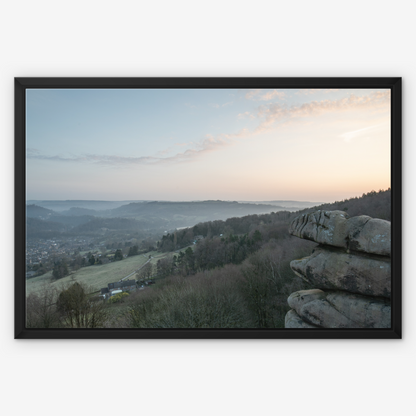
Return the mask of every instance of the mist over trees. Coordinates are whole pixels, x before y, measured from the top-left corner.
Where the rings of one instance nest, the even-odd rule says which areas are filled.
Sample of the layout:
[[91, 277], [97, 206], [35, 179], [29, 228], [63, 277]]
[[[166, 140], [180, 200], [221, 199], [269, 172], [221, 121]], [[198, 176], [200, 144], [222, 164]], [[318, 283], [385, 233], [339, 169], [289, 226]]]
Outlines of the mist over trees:
[[[198, 222], [210, 220], [225, 219], [231, 217], [239, 217], [249, 214], [270, 212], [284, 209], [276, 205], [266, 204], [243, 203], [224, 201], [204, 201], [170, 202], [157, 201], [147, 202], [134, 202], [113, 208], [100, 210], [87, 208], [93, 206], [93, 201], [85, 201], [86, 207], [81, 207], [83, 201], [73, 201], [71, 202], [80, 206], [68, 206], [71, 201], [38, 201], [49, 207], [60, 208], [64, 207], [67, 209], [57, 211], [32, 204], [26, 205], [27, 217], [27, 231], [30, 238], [43, 235], [47, 238], [53, 233], [58, 234], [75, 235], [96, 235], [116, 230], [125, 231], [149, 231], [160, 234], [164, 230], [193, 225]], [[106, 201], [96, 201], [98, 208], [112, 205], [103, 203]]]

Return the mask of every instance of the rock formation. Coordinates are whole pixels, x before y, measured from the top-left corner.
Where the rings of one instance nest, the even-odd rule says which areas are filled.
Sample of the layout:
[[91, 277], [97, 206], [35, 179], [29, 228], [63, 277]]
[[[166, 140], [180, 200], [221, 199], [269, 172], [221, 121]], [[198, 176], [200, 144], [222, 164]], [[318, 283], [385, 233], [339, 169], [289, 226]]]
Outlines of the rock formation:
[[285, 328], [391, 328], [391, 308], [390, 304], [391, 290], [391, 222], [366, 216], [349, 217], [344, 211], [317, 211], [294, 218], [288, 230], [292, 235], [319, 243], [310, 256], [290, 262], [293, 272], [317, 289], [295, 292], [288, 297], [288, 304], [292, 308], [286, 315]]
[[344, 211], [322, 211], [320, 210], [313, 213], [301, 215], [293, 220], [289, 228], [289, 233], [295, 236], [313, 241], [322, 244], [349, 250], [385, 256], [390, 256], [391, 248], [391, 222], [379, 219], [374, 219], [368, 216], [358, 216], [350, 218]]

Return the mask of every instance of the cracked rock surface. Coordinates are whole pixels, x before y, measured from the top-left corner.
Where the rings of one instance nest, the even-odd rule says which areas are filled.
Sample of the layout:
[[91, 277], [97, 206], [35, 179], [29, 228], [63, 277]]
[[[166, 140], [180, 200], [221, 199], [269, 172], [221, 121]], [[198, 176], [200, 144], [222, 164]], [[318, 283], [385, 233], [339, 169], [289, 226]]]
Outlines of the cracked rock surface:
[[311, 255], [299, 260], [293, 260], [289, 265], [295, 273], [303, 279], [315, 287], [321, 289], [337, 289], [359, 294], [373, 296], [382, 296], [387, 298], [391, 298], [391, 263], [390, 258], [377, 256], [366, 256], [351, 254], [338, 250], [318, 246]]
[[285, 319], [285, 328], [318, 328], [317, 326], [311, 325], [303, 321], [301, 317], [292, 309], [286, 314]]
[[391, 309], [389, 301], [383, 298], [377, 298], [351, 294], [346, 292], [336, 291], [325, 292], [314, 289], [303, 291], [295, 292], [290, 295], [288, 299], [289, 306], [295, 311], [299, 319], [310, 325], [326, 328], [390, 328], [390, 323]]
[[343, 211], [320, 211], [303, 215], [294, 219], [290, 225], [289, 231], [292, 235], [319, 243], [310, 256], [297, 260], [293, 260], [290, 264], [292, 271], [317, 289], [295, 292], [288, 297], [288, 304], [292, 308], [286, 315], [285, 328], [389, 328], [391, 324], [391, 308], [390, 304], [391, 292], [391, 225], [389, 221], [364, 216], [350, 217]]
[[312, 213], [302, 215], [294, 219], [291, 223], [289, 229], [289, 233], [295, 236], [316, 242], [322, 244], [360, 252], [385, 256], [391, 256], [391, 222], [379, 219], [374, 219], [368, 216], [358, 216], [350, 218], [346, 212], [340, 211], [327, 211], [319, 210]]

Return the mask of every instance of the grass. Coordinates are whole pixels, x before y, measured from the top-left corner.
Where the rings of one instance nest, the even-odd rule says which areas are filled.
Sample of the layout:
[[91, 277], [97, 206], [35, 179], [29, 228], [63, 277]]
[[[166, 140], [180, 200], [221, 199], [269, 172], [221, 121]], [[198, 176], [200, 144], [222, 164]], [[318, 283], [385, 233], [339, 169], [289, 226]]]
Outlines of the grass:
[[[148, 260], [148, 256], [138, 255], [119, 261], [103, 265], [96, 265], [83, 268], [80, 269], [76, 272], [71, 273], [70, 275], [56, 281], [52, 281], [52, 273], [51, 271], [41, 276], [30, 279], [26, 281], [26, 290], [27, 294], [41, 291], [46, 283], [59, 289], [63, 285], [75, 282], [81, 282], [92, 287], [93, 290], [98, 290], [104, 287], [109, 283], [115, 282], [125, 277], [143, 265]], [[135, 279], [135, 275], [134, 275], [129, 279]]]
[[26, 280], [26, 293], [27, 295], [41, 291], [45, 285], [46, 284], [50, 284], [52, 277], [52, 271], [49, 271], [43, 275]]
[[[152, 256], [151, 264], [156, 266], [158, 260], [164, 257], [179, 253], [174, 252], [170, 253], [161, 253], [157, 251], [152, 251], [147, 253], [135, 256], [129, 257], [121, 261], [114, 262], [104, 265], [97, 265], [85, 267], [80, 269], [76, 272], [71, 272], [71, 274], [63, 278], [56, 281], [52, 280], [52, 271], [48, 272], [44, 275], [26, 280], [26, 294], [41, 292], [44, 288], [45, 284], [55, 287], [60, 290], [62, 286], [76, 282], [81, 282], [89, 286], [94, 290], [98, 290], [106, 286], [110, 283], [115, 282], [127, 276], [140, 267]], [[134, 274], [128, 280], [136, 279]], [[184, 247], [183, 251], [187, 249]]]

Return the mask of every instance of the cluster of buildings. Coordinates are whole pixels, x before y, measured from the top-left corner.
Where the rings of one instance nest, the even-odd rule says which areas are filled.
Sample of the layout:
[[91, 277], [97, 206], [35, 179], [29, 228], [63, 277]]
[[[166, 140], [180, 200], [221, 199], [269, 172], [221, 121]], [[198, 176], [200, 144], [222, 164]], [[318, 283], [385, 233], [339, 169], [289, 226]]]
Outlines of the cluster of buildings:
[[120, 281], [113, 283], [109, 283], [107, 287], [101, 289], [101, 295], [103, 299], [107, 299], [119, 293], [132, 290], [136, 288], [136, 281], [134, 280], [128, 280], [124, 281]]
[[116, 294], [136, 289], [137, 287], [142, 288], [146, 285], [146, 286], [150, 285], [155, 284], [155, 281], [150, 279], [143, 282], [143, 283], [132, 280], [120, 281], [108, 284], [106, 288], [101, 288], [101, 295], [104, 299], [108, 299]]
[[27, 240], [26, 245], [26, 265], [32, 265], [48, 261], [51, 257], [70, 256], [77, 250], [81, 250], [86, 249], [92, 243], [92, 239], [68, 238], [64, 240], [58, 239], [51, 240]]
[[57, 255], [60, 251], [58, 247], [58, 243], [54, 240], [50, 240], [42, 241], [28, 241], [26, 245], [26, 264], [35, 264], [43, 262], [46, 262], [51, 254]]

